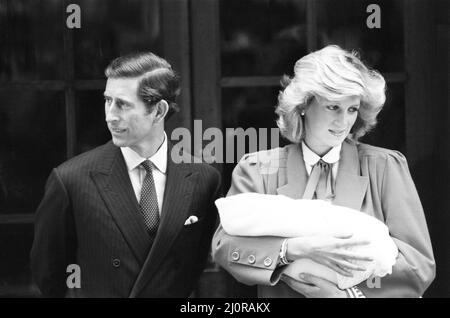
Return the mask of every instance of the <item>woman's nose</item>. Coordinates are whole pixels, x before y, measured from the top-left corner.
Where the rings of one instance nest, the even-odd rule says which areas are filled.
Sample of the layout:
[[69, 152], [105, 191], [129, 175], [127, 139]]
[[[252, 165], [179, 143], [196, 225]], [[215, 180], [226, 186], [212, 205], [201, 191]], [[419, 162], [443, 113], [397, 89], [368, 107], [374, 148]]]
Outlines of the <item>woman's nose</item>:
[[334, 122], [341, 127], [346, 123], [347, 117], [345, 113], [346, 112], [338, 112], [336, 115]]

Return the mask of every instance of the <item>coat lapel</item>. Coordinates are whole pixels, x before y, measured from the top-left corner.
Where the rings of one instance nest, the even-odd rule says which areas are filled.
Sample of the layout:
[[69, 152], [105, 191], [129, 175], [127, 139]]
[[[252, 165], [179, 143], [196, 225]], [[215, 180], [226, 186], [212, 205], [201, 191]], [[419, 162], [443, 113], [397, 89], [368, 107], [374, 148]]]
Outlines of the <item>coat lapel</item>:
[[91, 172], [91, 177], [96, 185], [99, 192], [114, 220], [137, 259], [142, 266], [148, 253], [150, 239], [139, 211], [138, 203], [135, 196], [123, 156], [119, 148], [115, 146], [110, 142], [106, 146], [103, 159], [98, 168]]
[[171, 148], [169, 145], [168, 150], [168, 164], [166, 185], [161, 216], [161, 221], [153, 246], [146, 259], [142, 269], [130, 293], [130, 297], [135, 297], [141, 292], [169, 252], [176, 238], [183, 227], [188, 215], [188, 211], [192, 198], [192, 194], [198, 177], [197, 173], [192, 171], [192, 165], [181, 163], [176, 165], [170, 158]]
[[[339, 164], [338, 172], [336, 180], [336, 196], [332, 204], [334, 204], [360, 210], [368, 185], [368, 177], [360, 176], [360, 167], [358, 153], [356, 146], [353, 141], [345, 140], [342, 145]], [[296, 199], [301, 199], [306, 187], [308, 177], [300, 145], [291, 144], [289, 148], [287, 159], [287, 183], [277, 189], [277, 193]]]
[[287, 183], [277, 189], [277, 193], [287, 196], [294, 199], [301, 199], [305, 190], [306, 185], [308, 177], [302, 154], [301, 147], [299, 144], [293, 144], [289, 146], [287, 158], [287, 165], [286, 169], [287, 179]]
[[368, 177], [360, 175], [360, 166], [357, 148], [353, 141], [349, 140], [345, 140], [342, 145], [338, 171], [336, 182], [336, 196], [333, 202], [333, 204], [352, 208], [360, 211], [368, 185]]

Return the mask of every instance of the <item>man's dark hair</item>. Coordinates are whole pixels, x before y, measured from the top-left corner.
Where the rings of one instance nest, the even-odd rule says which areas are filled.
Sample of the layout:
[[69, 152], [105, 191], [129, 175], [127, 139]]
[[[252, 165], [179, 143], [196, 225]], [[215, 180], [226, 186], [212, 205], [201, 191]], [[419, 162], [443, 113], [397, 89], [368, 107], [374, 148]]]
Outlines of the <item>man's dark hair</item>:
[[179, 76], [173, 70], [170, 64], [164, 59], [150, 52], [144, 52], [140, 53], [135, 53], [119, 57], [112, 61], [105, 70], [105, 74], [107, 78], [129, 78], [142, 77], [139, 84], [137, 94], [145, 104], [149, 113], [156, 103], [163, 99], [169, 104], [169, 110], [166, 118], [169, 118], [174, 112], [178, 112], [179, 108], [176, 102], [176, 99], [180, 92], [180, 85]]

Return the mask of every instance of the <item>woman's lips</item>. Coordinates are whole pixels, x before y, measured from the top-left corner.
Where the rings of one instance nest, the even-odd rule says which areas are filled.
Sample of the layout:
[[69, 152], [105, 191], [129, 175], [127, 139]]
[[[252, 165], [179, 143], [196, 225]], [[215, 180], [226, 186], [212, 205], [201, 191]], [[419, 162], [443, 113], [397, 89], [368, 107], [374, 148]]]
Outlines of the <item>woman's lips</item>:
[[329, 132], [333, 135], [337, 137], [341, 137], [345, 134], [346, 130], [345, 129], [343, 130], [331, 130], [330, 128]]

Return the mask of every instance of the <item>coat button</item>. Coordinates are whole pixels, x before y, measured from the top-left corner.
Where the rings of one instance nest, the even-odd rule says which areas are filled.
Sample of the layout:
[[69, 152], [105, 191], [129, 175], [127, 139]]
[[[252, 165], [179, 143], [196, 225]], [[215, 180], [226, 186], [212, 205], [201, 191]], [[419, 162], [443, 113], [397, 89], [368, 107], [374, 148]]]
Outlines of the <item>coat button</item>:
[[112, 264], [113, 266], [117, 268], [118, 266], [119, 268], [121, 263], [120, 259], [113, 259]]
[[256, 259], [254, 255], [249, 255], [248, 258], [248, 263], [253, 264], [255, 263]]
[[264, 260], [264, 264], [267, 268], [268, 267], [272, 264], [272, 259], [268, 257]]
[[231, 256], [233, 261], [235, 261], [239, 260], [240, 256], [239, 252], [235, 251], [234, 251]]

